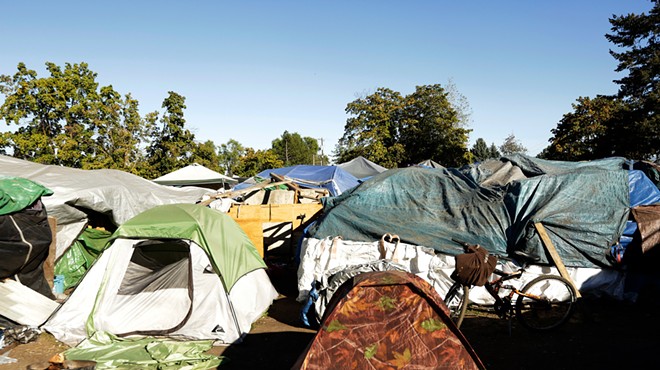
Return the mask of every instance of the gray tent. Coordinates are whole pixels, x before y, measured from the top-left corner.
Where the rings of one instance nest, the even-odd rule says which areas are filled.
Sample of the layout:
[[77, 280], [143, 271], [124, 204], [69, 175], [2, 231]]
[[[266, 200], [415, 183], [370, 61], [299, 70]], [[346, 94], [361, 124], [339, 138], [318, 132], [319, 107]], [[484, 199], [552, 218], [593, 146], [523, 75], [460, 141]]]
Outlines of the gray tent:
[[364, 179], [378, 174], [383, 172], [387, 170], [387, 168], [381, 166], [361, 156], [346, 162], [336, 165], [359, 179]]
[[430, 159], [428, 159], [426, 160], [421, 162], [417, 164], [417, 166], [424, 167], [435, 168], [440, 169], [445, 168], [445, 167], [438, 163]]

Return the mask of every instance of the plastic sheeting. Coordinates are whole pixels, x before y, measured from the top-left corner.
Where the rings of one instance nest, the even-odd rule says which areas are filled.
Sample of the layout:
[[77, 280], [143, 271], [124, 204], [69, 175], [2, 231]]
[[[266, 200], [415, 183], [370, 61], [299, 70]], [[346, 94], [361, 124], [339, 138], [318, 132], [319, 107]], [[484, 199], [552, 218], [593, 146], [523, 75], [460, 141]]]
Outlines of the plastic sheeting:
[[84, 360], [96, 362], [95, 369], [127, 369], [131, 368], [150, 369], [175, 369], [204, 370], [218, 367], [222, 363], [222, 358], [204, 353], [212, 348], [212, 341], [189, 341], [185, 342], [153, 338], [125, 339], [121, 340], [106, 333], [100, 333], [80, 344], [80, 346], [64, 351], [65, 359], [70, 360]]
[[359, 179], [364, 180], [370, 177], [378, 174], [383, 172], [387, 170], [387, 168], [381, 166], [361, 156], [358, 157], [346, 162], [336, 165], [339, 167]]
[[49, 298], [54, 298], [44, 275], [43, 265], [49, 255], [49, 247], [52, 241], [51, 229], [48, 222], [47, 215], [40, 198], [39, 198], [29, 206], [19, 211], [10, 214], [0, 215], [0, 279], [11, 278], [18, 280], [23, 284]]
[[20, 177], [4, 176], [0, 175], [0, 215], [4, 215], [20, 211], [31, 205], [43, 196], [51, 195], [53, 192], [45, 187], [32, 181]]
[[[337, 196], [359, 184], [358, 179], [338, 166], [324, 166], [299, 165], [275, 169], [270, 169], [260, 172], [255, 176], [262, 178], [269, 179], [272, 173], [279, 175], [291, 180], [295, 183], [306, 188], [322, 188], [328, 190], [332, 196]], [[247, 188], [254, 185], [254, 183], [244, 182], [233, 187], [236, 190]]]
[[620, 157], [588, 162], [571, 162], [549, 161], [519, 155], [501, 159], [519, 167], [520, 173], [529, 177], [487, 187], [479, 185], [488, 178], [486, 171], [474, 171], [469, 168], [440, 170], [419, 168], [394, 169], [373, 177], [368, 181], [340, 196], [328, 199], [324, 203], [324, 215], [309, 231], [310, 236], [317, 238], [340, 236], [347, 240], [364, 241], [376, 240], [386, 232], [398, 234], [406, 243], [431, 247], [438, 252], [454, 255], [462, 252], [462, 248], [453, 242], [452, 238], [484, 246], [493, 254], [506, 255], [516, 249], [539, 255], [544, 263], [549, 263], [543, 245], [533, 223], [541, 223], [545, 228], [565, 265], [577, 267], [604, 267], [612, 264], [608, 259], [610, 248], [621, 237], [629, 212], [628, 171], [623, 169], [624, 160]]
[[29, 179], [53, 191], [52, 195], [42, 199], [49, 215], [57, 219], [56, 255], [58, 259], [76, 239], [87, 225], [92, 214], [100, 214], [106, 216], [115, 226], [120, 225], [135, 215], [156, 205], [178, 203], [194, 203], [212, 191], [195, 187], [177, 188], [161, 185], [126, 172], [106, 169], [96, 170], [84, 170], [52, 165], [44, 165], [7, 156], [0, 155], [0, 175], [19, 177]]
[[64, 276], [63, 288], [67, 289], [77, 285], [89, 268], [91, 267], [105, 247], [106, 243], [110, 239], [111, 233], [105, 230], [100, 229], [86, 228], [81, 235], [71, 246], [58, 260], [55, 266], [55, 275], [60, 275]]
[[462, 252], [462, 247], [450, 239], [455, 238], [487, 246], [500, 253], [506, 253], [506, 231], [510, 226], [509, 215], [503, 199], [505, 192], [481, 187], [470, 178], [455, 169], [435, 169], [416, 167], [392, 169], [373, 177], [368, 181], [338, 197], [330, 198], [324, 202], [323, 216], [309, 231], [310, 236], [319, 239], [331, 236], [340, 236], [346, 240], [367, 242], [380, 239], [384, 233], [396, 234], [406, 243], [431, 247], [438, 251], [454, 255]]

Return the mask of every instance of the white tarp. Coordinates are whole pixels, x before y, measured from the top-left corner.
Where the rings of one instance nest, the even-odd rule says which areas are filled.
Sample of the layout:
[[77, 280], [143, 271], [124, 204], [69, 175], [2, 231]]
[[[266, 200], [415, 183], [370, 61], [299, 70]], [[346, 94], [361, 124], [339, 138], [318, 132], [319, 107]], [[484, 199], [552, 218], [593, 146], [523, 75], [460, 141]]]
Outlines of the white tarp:
[[232, 178], [221, 174], [196, 163], [192, 164], [164, 175], [153, 180], [156, 183], [164, 185], [178, 186], [201, 185], [210, 185], [215, 184], [219, 185], [230, 184], [234, 184], [238, 183], [238, 180]]
[[57, 232], [56, 239], [57, 245], [56, 258], [59, 258], [81, 233], [88, 223], [90, 210], [107, 216], [115, 225], [119, 225], [136, 215], [157, 205], [179, 203], [196, 203], [206, 194], [215, 193], [208, 189], [192, 187], [176, 188], [157, 184], [151, 181], [123, 171], [103, 169], [99, 170], [84, 170], [52, 165], [44, 165], [7, 156], [0, 155], [0, 175], [20, 177], [34, 181], [52, 190], [54, 194], [41, 198], [49, 215], [57, 218]]
[[38, 326], [44, 323], [53, 312], [60, 306], [57, 302], [53, 301], [16, 281], [9, 279], [0, 282], [0, 315], [20, 324], [30, 326]]
[[[305, 238], [301, 246], [300, 263], [298, 270], [298, 302], [307, 301], [313, 281], [323, 281], [340, 268], [372, 262], [381, 259], [392, 261], [406, 267], [408, 271], [422, 278], [432, 285], [441, 297], [445, 297], [448, 290], [454, 282], [450, 277], [455, 267], [455, 257], [445, 254], [437, 253], [431, 248], [403, 243], [392, 243], [380, 241], [368, 242], [360, 242], [328, 237], [324, 239]], [[621, 300], [633, 300], [637, 297], [624, 296], [623, 291], [624, 276], [622, 272], [592, 268], [583, 268], [570, 267], [566, 269], [580, 291], [600, 294]], [[508, 281], [509, 285], [521, 288], [539, 275], [560, 275], [555, 267], [533, 265], [528, 267], [521, 278]], [[479, 304], [492, 304], [493, 300], [484, 287], [473, 287], [470, 291], [470, 301]], [[510, 272], [517, 269], [517, 265], [511, 261], [499, 260], [496, 268]]]

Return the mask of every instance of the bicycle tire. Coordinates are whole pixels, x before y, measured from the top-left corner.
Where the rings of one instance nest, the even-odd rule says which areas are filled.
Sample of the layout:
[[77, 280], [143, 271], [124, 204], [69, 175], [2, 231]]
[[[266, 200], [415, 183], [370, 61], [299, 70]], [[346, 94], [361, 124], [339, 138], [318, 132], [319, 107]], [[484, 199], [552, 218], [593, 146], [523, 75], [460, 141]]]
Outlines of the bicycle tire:
[[468, 304], [468, 300], [470, 287], [457, 282], [455, 282], [450, 288], [447, 293], [444, 300], [450, 312], [450, 318], [459, 329], [466, 315]]
[[[530, 329], [539, 331], [555, 329], [568, 321], [573, 313], [577, 299], [577, 295], [575, 289], [570, 282], [561, 276], [549, 275], [544, 275], [534, 279], [524, 286], [516, 301], [515, 310], [518, 321], [524, 326]], [[524, 295], [531, 294], [540, 297], [541, 299], [530, 298]]]

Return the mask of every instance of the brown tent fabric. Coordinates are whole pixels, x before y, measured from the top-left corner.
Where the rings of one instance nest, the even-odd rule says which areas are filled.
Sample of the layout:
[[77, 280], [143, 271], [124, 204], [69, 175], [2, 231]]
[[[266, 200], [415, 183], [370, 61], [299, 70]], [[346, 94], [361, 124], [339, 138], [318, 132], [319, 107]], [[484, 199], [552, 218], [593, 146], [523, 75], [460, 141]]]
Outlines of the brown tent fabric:
[[637, 206], [632, 209], [632, 213], [635, 220], [637, 222], [642, 241], [641, 245], [643, 254], [647, 252], [654, 247], [660, 244], [660, 205], [648, 205], [646, 206]]
[[327, 307], [320, 329], [306, 350], [299, 358], [294, 369], [481, 369], [485, 367], [463, 335], [450, 319], [447, 307], [434, 289], [427, 282], [413, 274], [403, 271], [378, 271], [362, 273], [347, 281], [333, 296]]

